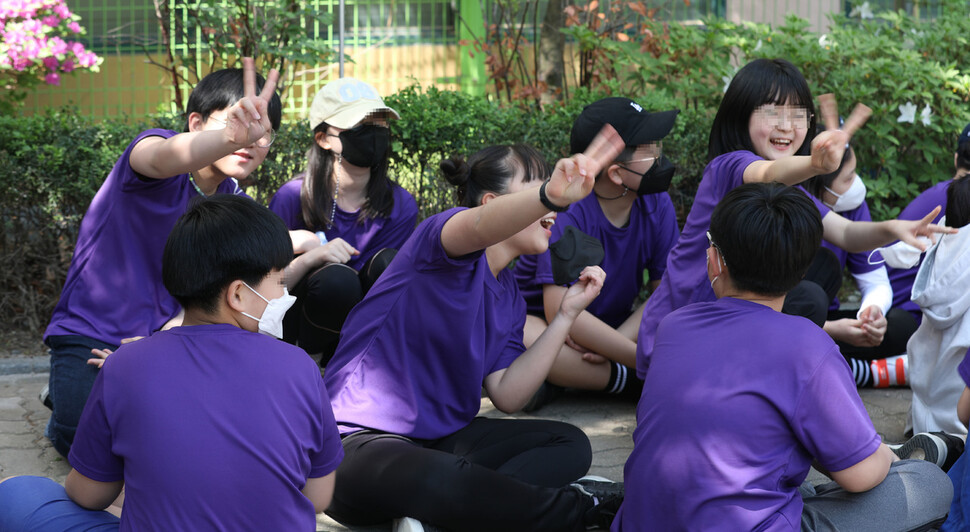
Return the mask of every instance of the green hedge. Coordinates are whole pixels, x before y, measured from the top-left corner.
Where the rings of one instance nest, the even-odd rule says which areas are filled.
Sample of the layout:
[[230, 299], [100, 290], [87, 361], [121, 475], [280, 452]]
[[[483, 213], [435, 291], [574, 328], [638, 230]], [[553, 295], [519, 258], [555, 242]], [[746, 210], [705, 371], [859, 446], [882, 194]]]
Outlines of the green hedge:
[[[574, 88], [566, 101], [539, 111], [434, 88], [410, 87], [385, 99], [403, 115], [392, 124], [392, 175], [416, 197], [422, 218], [452, 205], [452, 191], [436, 175], [440, 159], [456, 154], [467, 155], [486, 145], [522, 142], [536, 146], [552, 162], [566, 153], [571, 123], [584, 105], [606, 95], [628, 95], [650, 110], [683, 109], [672, 132], [664, 141], [664, 153], [680, 167], [670, 192], [682, 222], [689, 209], [706, 161], [708, 132], [725, 82], [736, 66], [756, 57], [786, 57], [802, 69], [815, 93], [834, 91], [843, 104], [862, 100], [876, 111], [855, 142], [862, 174], [867, 176], [870, 205], [877, 220], [893, 216], [922, 189], [951, 175], [955, 137], [970, 118], [970, 75], [960, 70], [969, 57], [970, 18], [963, 0], [943, 0], [948, 15], [934, 23], [918, 21], [899, 13], [883, 13], [871, 20], [850, 20], [838, 15], [833, 31], [824, 38], [806, 31], [806, 22], [792, 17], [780, 28], [709, 20], [703, 28], [657, 24], [649, 48], [636, 41], [609, 44], [619, 77], [600, 86], [598, 92]], [[154, 126], [181, 130], [181, 119], [168, 115], [140, 124], [101, 122], [79, 117], [74, 109], [62, 109], [31, 117], [0, 117], [0, 205], [4, 214], [0, 232], [0, 314], [7, 326], [37, 332], [45, 326], [63, 283], [82, 215], [116, 158], [139, 130]], [[283, 125], [268, 158], [244, 185], [259, 202], [266, 203], [279, 186], [300, 170], [311, 139], [305, 122]], [[898, 122], [898, 106], [909, 101], [932, 108], [931, 124]], [[592, 39], [581, 46], [605, 46]]]

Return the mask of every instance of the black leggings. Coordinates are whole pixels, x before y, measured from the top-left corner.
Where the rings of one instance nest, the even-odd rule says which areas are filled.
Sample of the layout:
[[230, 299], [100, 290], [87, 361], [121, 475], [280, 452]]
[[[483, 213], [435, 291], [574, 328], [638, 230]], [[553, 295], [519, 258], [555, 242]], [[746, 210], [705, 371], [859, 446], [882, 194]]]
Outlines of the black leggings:
[[402, 436], [372, 431], [357, 432], [343, 438], [345, 456], [337, 470], [335, 493], [327, 514], [346, 526], [374, 525], [402, 517], [412, 517], [433, 525], [459, 531], [494, 530], [553, 531], [584, 530], [583, 517], [593, 501], [567, 485], [586, 473], [591, 463], [591, 448], [587, 436], [577, 427], [557, 421], [475, 418], [468, 426], [444, 438], [429, 441], [408, 439]]
[[396, 255], [396, 249], [384, 248], [370, 258], [359, 273], [345, 264], [328, 263], [302, 278], [292, 291], [298, 300], [284, 317], [284, 341], [301, 346], [307, 353], [322, 353], [321, 365], [325, 365], [334, 354], [342, 327], [349, 313], [363, 297]]

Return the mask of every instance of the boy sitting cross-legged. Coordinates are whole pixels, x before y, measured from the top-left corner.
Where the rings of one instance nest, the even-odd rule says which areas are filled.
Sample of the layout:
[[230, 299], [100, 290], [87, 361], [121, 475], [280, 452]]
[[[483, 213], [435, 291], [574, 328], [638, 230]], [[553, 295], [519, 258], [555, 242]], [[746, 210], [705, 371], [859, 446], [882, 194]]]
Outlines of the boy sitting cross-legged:
[[217, 195], [197, 201], [177, 222], [164, 249], [162, 273], [165, 286], [184, 309], [183, 325], [122, 346], [104, 362], [87, 402], [68, 458], [73, 467], [63, 488], [45, 477], [15, 477], [0, 483], [0, 530], [75, 530], [98, 523], [117, 530], [118, 520], [102, 510], [126, 488], [120, 527], [131, 530], [313, 530], [316, 514], [328, 506], [333, 490], [335, 469], [344, 455], [328, 398], [318, 367], [301, 349], [272, 338], [293, 298], [286, 293], [282, 271], [292, 259], [292, 244], [282, 220], [245, 196]]
[[[707, 273], [717, 301], [691, 304], [671, 313], [660, 323], [638, 410], [633, 451], [625, 466], [625, 500], [612, 526], [612, 530], [911, 530], [944, 520], [952, 494], [952, 487], [940, 467], [925, 461], [897, 459], [875, 431], [858, 394], [846, 362], [832, 339], [812, 321], [780, 312], [786, 293], [798, 283], [815, 255], [823, 235], [819, 211], [802, 191], [779, 184], [744, 184], [730, 191], [715, 208], [710, 223]], [[814, 459], [836, 481], [816, 487], [804, 482]]]

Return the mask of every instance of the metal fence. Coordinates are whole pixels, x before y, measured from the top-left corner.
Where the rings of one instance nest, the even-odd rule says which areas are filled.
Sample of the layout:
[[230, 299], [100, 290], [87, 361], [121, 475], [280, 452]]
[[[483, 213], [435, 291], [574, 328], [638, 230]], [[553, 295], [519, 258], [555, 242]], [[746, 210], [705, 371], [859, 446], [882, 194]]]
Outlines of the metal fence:
[[[459, 42], [469, 36], [462, 28], [461, 17], [470, 7], [481, 12], [473, 32], [492, 22], [494, 3], [465, 0], [345, 0], [345, 50], [353, 62], [346, 65], [345, 74], [363, 79], [375, 85], [381, 93], [388, 94], [414, 83], [452, 89], [468, 88], [469, 70], [465, 59], [465, 79], [462, 81], [462, 64], [470, 49]], [[84, 45], [106, 58], [99, 73], [65, 76], [60, 87], [41, 86], [27, 99], [25, 112], [32, 113], [67, 104], [75, 105], [82, 114], [113, 118], [145, 116], [172, 107], [172, 87], [164, 71], [145, 62], [148, 53], [161, 60], [164, 50], [152, 0], [69, 0], [69, 5], [87, 29]], [[723, 16], [732, 21], [750, 21], [780, 24], [790, 12], [808, 20], [813, 31], [826, 31], [830, 12], [848, 12], [855, 6], [843, 0], [648, 0], [647, 4], [672, 20], [696, 20], [709, 15]], [[325, 82], [338, 76], [336, 63], [313, 69], [297, 69], [286, 96], [285, 110], [287, 119], [301, 118], [314, 94]], [[872, 9], [891, 8], [932, 16], [936, 5], [912, 0], [868, 0]], [[307, 34], [337, 47], [337, 26], [306, 20]], [[337, 18], [338, 0], [308, 0], [308, 6]], [[170, 49], [177, 56], [193, 43], [173, 42]], [[167, 0], [174, 14], [179, 12], [185, 1]], [[548, 3], [540, 1], [535, 18], [540, 21]], [[559, 9], [577, 1], [560, 0]], [[628, 0], [599, 0], [603, 3]], [[483, 85], [484, 78], [474, 82]]]

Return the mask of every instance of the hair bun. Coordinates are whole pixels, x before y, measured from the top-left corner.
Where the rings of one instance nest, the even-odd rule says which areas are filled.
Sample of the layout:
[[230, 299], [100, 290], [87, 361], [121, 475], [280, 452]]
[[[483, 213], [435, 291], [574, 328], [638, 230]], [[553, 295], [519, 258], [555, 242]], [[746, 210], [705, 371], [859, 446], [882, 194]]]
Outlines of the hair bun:
[[470, 176], [470, 167], [462, 157], [458, 156], [453, 157], [444, 159], [439, 163], [439, 167], [445, 179], [452, 185], [458, 187], [465, 186]]

